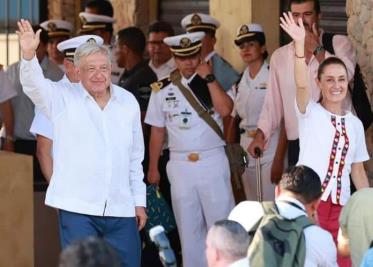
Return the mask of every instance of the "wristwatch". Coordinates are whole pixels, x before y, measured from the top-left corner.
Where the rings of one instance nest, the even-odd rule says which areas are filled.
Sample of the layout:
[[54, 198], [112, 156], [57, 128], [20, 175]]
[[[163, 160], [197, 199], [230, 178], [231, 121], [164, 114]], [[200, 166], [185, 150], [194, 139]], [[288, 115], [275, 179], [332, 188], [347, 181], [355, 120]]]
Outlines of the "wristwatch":
[[316, 56], [326, 50], [324, 48], [322, 45], [320, 45], [316, 47], [313, 52], [313, 55]]
[[215, 81], [216, 79], [214, 74], [209, 74], [205, 77], [204, 81], [205, 79], [206, 83], [210, 83]]

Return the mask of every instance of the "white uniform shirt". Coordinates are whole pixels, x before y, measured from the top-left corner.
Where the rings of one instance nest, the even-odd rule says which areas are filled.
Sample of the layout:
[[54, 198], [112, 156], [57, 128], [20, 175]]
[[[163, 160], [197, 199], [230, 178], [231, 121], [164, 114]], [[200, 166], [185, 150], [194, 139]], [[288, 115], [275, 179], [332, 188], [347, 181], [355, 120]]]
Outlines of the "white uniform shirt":
[[[226, 144], [203, 119], [201, 119], [180, 91], [176, 85], [170, 83], [159, 91], [157, 92], [152, 92], [149, 103], [145, 119], [145, 123], [158, 127], [166, 127], [169, 139], [169, 147], [170, 151], [179, 152], [197, 152], [204, 151], [223, 146]], [[212, 116], [221, 128], [224, 126], [220, 115], [215, 111]], [[188, 84], [194, 77], [194, 75], [187, 80], [183, 76], [181, 81], [183, 85], [189, 89]]]
[[[351, 171], [351, 164], [365, 161], [369, 159], [366, 146], [363, 125], [359, 119], [349, 112], [343, 116], [333, 114], [323, 108], [320, 104], [310, 101], [307, 107], [305, 114], [300, 113], [295, 102], [299, 125], [300, 151], [298, 165], [305, 165], [313, 169], [320, 177], [324, 192], [323, 191], [322, 200], [326, 201], [330, 195], [333, 203], [344, 205], [350, 196], [350, 180], [349, 175]], [[341, 188], [340, 190], [338, 184], [339, 176], [341, 181]], [[335, 126], [331, 123], [334, 117]], [[340, 196], [340, 200], [338, 202], [338, 196]]]
[[53, 124], [53, 173], [46, 197], [46, 205], [69, 211], [84, 214], [100, 216], [129, 217], [135, 216], [135, 206], [146, 206], [146, 194], [141, 163], [143, 159], [144, 149], [143, 136], [141, 127], [139, 106], [133, 95], [115, 85], [111, 85], [111, 97], [104, 109], [101, 109], [93, 98], [84, 88], [81, 83], [55, 83], [43, 77], [42, 71], [35, 57], [29, 61], [21, 60], [21, 81], [25, 92], [34, 102], [36, 106], [50, 118]]
[[241, 129], [250, 130], [256, 130], [256, 127], [263, 104], [266, 93], [267, 87], [268, 77], [269, 73], [268, 64], [264, 62], [260, 69], [255, 78], [251, 79], [249, 72], [249, 68], [246, 68], [238, 85], [236, 90], [236, 86], [233, 86], [233, 91], [235, 95], [234, 102], [234, 108], [232, 114], [234, 117], [237, 113], [241, 119], [240, 126]]
[[[316, 225], [312, 225], [305, 228], [304, 232], [306, 244], [306, 251], [305, 262], [304, 267], [337, 267], [338, 265], [336, 261], [336, 254], [337, 254], [333, 239], [330, 233], [324, 230], [320, 227]], [[292, 202], [304, 209], [304, 205], [300, 202], [295, 199], [284, 196], [281, 196], [276, 199], [276, 204], [278, 208], [280, 214], [284, 217], [288, 219], [293, 219], [306, 214], [304, 211], [297, 208], [281, 200]]]
[[[267, 90], [267, 85], [269, 72], [268, 63], [264, 62], [255, 78], [251, 79], [249, 72], [249, 68], [246, 68], [238, 85], [232, 87], [234, 95], [234, 107], [232, 113], [233, 117], [237, 115], [241, 118], [240, 129], [247, 131], [251, 131], [256, 130], [257, 123], [264, 101]], [[260, 162], [267, 163], [272, 161], [277, 148], [279, 133], [279, 129], [276, 129], [274, 133], [271, 137], [267, 148], [264, 152]], [[251, 142], [252, 138], [247, 136], [244, 132], [241, 136], [241, 145], [245, 146], [244, 149], [248, 149], [246, 144]], [[255, 159], [249, 155], [249, 167], [255, 166]], [[251, 141], [243, 140], [243, 138], [249, 138]]]
[[[51, 140], [53, 140], [53, 127], [52, 123], [48, 117], [42, 112], [36, 108], [35, 109], [35, 116], [33, 120], [30, 128], [30, 132], [35, 135], [40, 135], [45, 137]], [[59, 83], [63, 83], [70, 82], [65, 74], [61, 80], [57, 82]]]
[[176, 65], [173, 57], [171, 57], [168, 61], [161, 65], [162, 66], [156, 67], [155, 67], [150, 59], [149, 63], [149, 66], [157, 76], [157, 79], [160, 80], [170, 75], [171, 72], [176, 69]]

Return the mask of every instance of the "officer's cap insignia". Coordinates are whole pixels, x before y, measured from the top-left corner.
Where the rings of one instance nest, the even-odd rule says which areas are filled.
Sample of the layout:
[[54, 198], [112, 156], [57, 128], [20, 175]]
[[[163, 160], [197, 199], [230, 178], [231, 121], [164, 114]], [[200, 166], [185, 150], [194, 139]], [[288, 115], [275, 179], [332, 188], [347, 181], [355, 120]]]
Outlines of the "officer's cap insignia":
[[181, 39], [180, 42], [180, 47], [185, 48], [190, 47], [191, 43], [191, 40], [189, 38], [185, 37]]
[[92, 44], [92, 43], [96, 43], [96, 40], [94, 38], [90, 38], [85, 42]]
[[85, 25], [87, 23], [87, 19], [83, 16], [80, 16], [80, 18], [81, 24]]
[[56, 25], [54, 22], [49, 22], [47, 25], [48, 31], [52, 32], [56, 31], [57, 26]]
[[249, 27], [248, 29], [247, 25], [242, 25], [239, 32], [240, 35], [247, 34], [249, 31]]
[[202, 23], [202, 19], [201, 18], [198, 14], [194, 14], [191, 19], [191, 23], [194, 25], [198, 25]]

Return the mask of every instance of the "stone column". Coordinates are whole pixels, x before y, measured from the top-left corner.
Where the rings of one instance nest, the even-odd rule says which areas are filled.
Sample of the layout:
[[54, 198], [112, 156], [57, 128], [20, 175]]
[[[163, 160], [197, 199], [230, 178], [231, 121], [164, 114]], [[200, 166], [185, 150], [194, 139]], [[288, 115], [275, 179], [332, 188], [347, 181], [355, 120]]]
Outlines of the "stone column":
[[[367, 95], [372, 103], [373, 89], [373, 0], [346, 0], [346, 10], [348, 18], [347, 29], [349, 37], [357, 51], [357, 61], [361, 68], [368, 90]], [[367, 141], [368, 152], [373, 153], [373, 125], [366, 132], [366, 143]], [[373, 160], [369, 160], [365, 165], [370, 181], [371, 186], [373, 186]]]
[[145, 32], [148, 26], [151, 22], [157, 18], [158, 4], [158, 0], [111, 0], [112, 4], [114, 8], [114, 16], [116, 20], [114, 27], [115, 32], [123, 28], [130, 26], [136, 26], [140, 28]]
[[78, 29], [79, 25], [79, 21], [78, 16], [80, 9], [81, 0], [49, 0], [48, 3], [48, 18], [51, 19], [60, 19], [68, 21], [75, 25], [75, 29]]
[[210, 14], [218, 20], [220, 21], [221, 25], [216, 34], [217, 40], [216, 50], [234, 66], [240, 72], [243, 68], [243, 64], [241, 59], [239, 56], [239, 51], [234, 44], [234, 39], [236, 35], [236, 31], [239, 26], [246, 23], [258, 23], [262, 25], [264, 29], [267, 41], [267, 48], [269, 53], [272, 53], [279, 45], [279, 12], [280, 8], [279, 1], [267, 0], [256, 1], [254, 0], [236, 0], [232, 1], [222, 0], [209, 0]]

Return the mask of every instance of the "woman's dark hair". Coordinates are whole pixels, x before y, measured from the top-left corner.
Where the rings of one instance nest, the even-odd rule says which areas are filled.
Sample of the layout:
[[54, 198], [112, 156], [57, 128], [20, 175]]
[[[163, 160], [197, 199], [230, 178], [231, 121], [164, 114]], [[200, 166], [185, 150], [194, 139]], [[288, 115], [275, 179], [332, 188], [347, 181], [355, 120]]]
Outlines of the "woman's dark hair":
[[330, 58], [326, 58], [319, 66], [317, 74], [317, 78], [320, 80], [323, 73], [326, 67], [330, 65], [339, 65], [343, 66], [346, 71], [346, 75], [347, 73], [347, 68], [344, 62], [340, 59], [336, 57], [328, 57]]
[[[253, 36], [247, 37], [240, 40], [238, 41], [237, 39], [235, 42], [236, 45], [239, 46], [243, 43], [246, 42], [254, 41], [258, 42], [260, 46], [264, 46], [266, 43], [266, 39], [264, 33], [260, 32], [261, 33], [257, 33]], [[263, 59], [265, 60], [268, 56], [269, 55], [266, 49], [263, 54]]]

